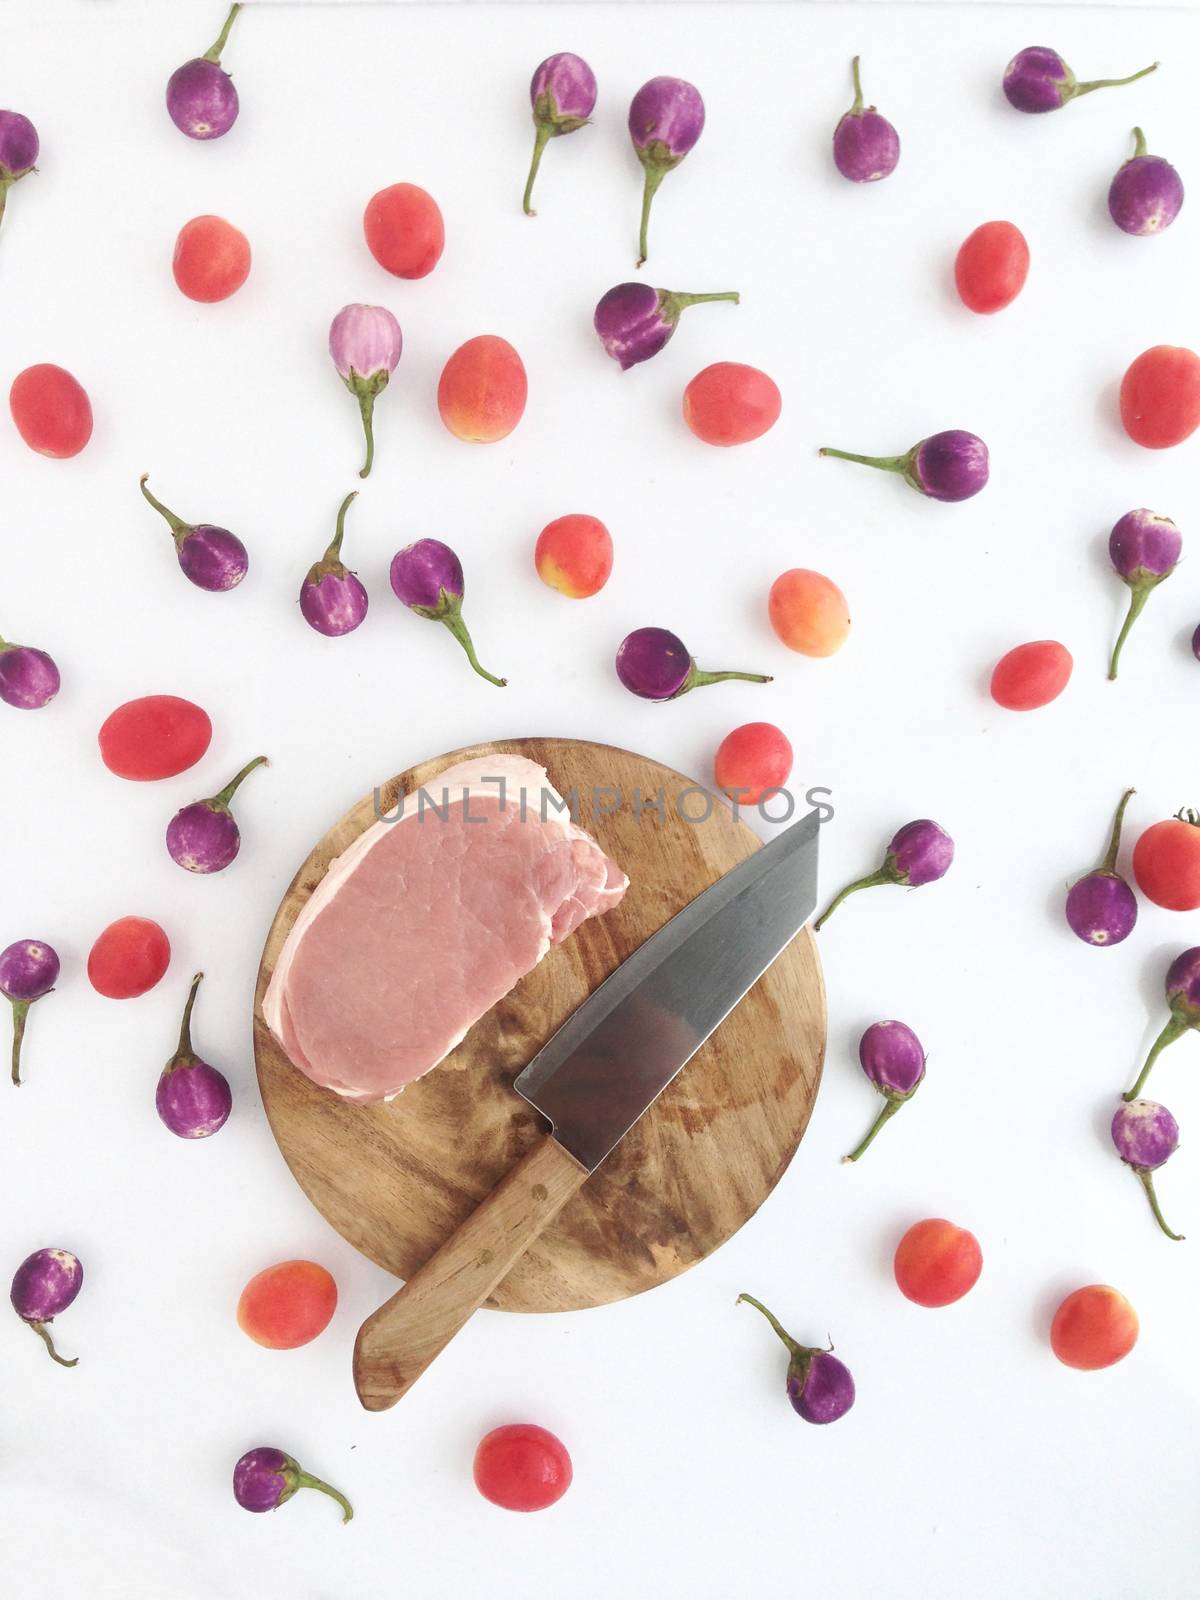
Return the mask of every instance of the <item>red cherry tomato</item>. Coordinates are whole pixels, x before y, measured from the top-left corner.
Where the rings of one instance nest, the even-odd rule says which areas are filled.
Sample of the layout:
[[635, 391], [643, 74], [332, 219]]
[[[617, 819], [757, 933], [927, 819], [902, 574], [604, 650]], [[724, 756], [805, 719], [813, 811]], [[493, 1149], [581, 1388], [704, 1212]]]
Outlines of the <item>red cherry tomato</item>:
[[1004, 308], [1014, 300], [1025, 284], [1030, 262], [1029, 247], [1021, 231], [1009, 221], [991, 221], [975, 229], [960, 246], [955, 265], [955, 280], [960, 297], [967, 308], [977, 313], [990, 314]]
[[766, 722], [752, 722], [736, 728], [723, 739], [716, 753], [714, 771], [716, 785], [741, 804], [756, 805], [765, 793], [780, 789], [786, 783], [792, 769], [793, 751], [789, 741], [779, 728]]
[[238, 1326], [256, 1343], [271, 1349], [294, 1349], [310, 1343], [327, 1327], [336, 1308], [337, 1292], [335, 1280], [323, 1266], [309, 1260], [290, 1260], [265, 1269], [252, 1278], [241, 1294], [237, 1308]]
[[1136, 1342], [1139, 1331], [1138, 1317], [1129, 1301], [1114, 1288], [1104, 1285], [1090, 1285], [1074, 1291], [1063, 1300], [1053, 1318], [1050, 1335], [1053, 1352], [1064, 1365], [1080, 1370], [1098, 1370], [1112, 1365], [1128, 1354]]
[[571, 598], [586, 598], [595, 595], [606, 583], [611, 573], [613, 561], [613, 543], [607, 528], [597, 518], [584, 514], [570, 514], [554, 520], [542, 530], [535, 547], [535, 565], [539, 576], [545, 584]]
[[782, 403], [779, 389], [768, 375], [750, 366], [731, 362], [720, 362], [705, 368], [690, 381], [683, 394], [683, 415], [689, 427], [698, 438], [712, 445], [727, 447], [755, 440], [767, 432], [780, 417]]
[[87, 969], [89, 979], [98, 993], [113, 999], [133, 998], [146, 993], [158, 983], [167, 970], [171, 953], [168, 939], [161, 927], [150, 919], [130, 915], [111, 924], [97, 937], [88, 958]]
[[462, 441], [491, 443], [503, 439], [517, 426], [524, 412], [528, 390], [527, 373], [516, 349], [497, 335], [480, 335], [468, 340], [448, 358], [440, 378], [437, 393], [438, 410], [447, 429]]
[[225, 219], [206, 214], [184, 224], [177, 238], [173, 260], [173, 273], [178, 287], [187, 298], [202, 303], [215, 303], [228, 298], [246, 282], [251, 266], [251, 248], [244, 234]]
[[914, 1225], [905, 1233], [895, 1251], [894, 1272], [897, 1285], [906, 1298], [926, 1308], [942, 1307], [960, 1299], [974, 1286], [982, 1270], [982, 1252], [974, 1234], [943, 1219], [928, 1219]]
[[364, 213], [364, 233], [368, 247], [379, 264], [392, 274], [407, 279], [419, 279], [430, 273], [442, 255], [445, 235], [442, 214], [432, 196], [417, 186], [407, 183], [398, 183], [377, 193], [369, 202]]
[[1135, 845], [1132, 861], [1136, 883], [1149, 900], [1166, 909], [1185, 911], [1200, 908], [1200, 824], [1180, 817], [1157, 822], [1144, 831]]
[[1071, 676], [1074, 661], [1066, 648], [1058, 642], [1046, 640], [1027, 643], [1010, 650], [997, 664], [992, 675], [990, 690], [993, 699], [1007, 710], [1025, 711], [1038, 708], [1051, 702], [1061, 694]]
[[1120, 413], [1125, 430], [1134, 441], [1148, 448], [1158, 449], [1172, 447], [1187, 439], [1200, 424], [1200, 358], [1190, 349], [1160, 345], [1147, 350], [1130, 365], [1123, 378], [1120, 391]]
[[117, 708], [104, 722], [98, 734], [102, 761], [115, 775], [135, 781], [157, 780], [177, 775], [192, 767], [208, 750], [212, 732], [211, 720], [201, 707], [172, 695], [151, 695], [127, 703]]
[[50, 458], [63, 459], [77, 455], [88, 444], [93, 428], [92, 409], [88, 395], [72, 374], [54, 364], [39, 364], [24, 370], [15, 378], [10, 391], [10, 411], [21, 438], [31, 449]]
[[482, 1495], [496, 1505], [515, 1511], [536, 1511], [555, 1503], [569, 1489], [573, 1474], [570, 1456], [562, 1442], [544, 1428], [530, 1424], [513, 1424], [500, 1427], [487, 1434], [477, 1448], [474, 1460], [474, 1481]]

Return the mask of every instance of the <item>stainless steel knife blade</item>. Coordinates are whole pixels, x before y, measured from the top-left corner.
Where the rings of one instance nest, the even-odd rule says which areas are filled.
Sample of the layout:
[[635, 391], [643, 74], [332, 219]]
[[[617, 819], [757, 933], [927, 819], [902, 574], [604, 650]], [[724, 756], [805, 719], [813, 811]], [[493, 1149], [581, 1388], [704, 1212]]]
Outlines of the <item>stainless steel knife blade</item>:
[[562, 1025], [514, 1081], [517, 1092], [551, 1122], [555, 1139], [589, 1171], [593, 1172], [804, 925], [816, 904], [819, 814], [814, 810], [715, 882], [633, 952]]

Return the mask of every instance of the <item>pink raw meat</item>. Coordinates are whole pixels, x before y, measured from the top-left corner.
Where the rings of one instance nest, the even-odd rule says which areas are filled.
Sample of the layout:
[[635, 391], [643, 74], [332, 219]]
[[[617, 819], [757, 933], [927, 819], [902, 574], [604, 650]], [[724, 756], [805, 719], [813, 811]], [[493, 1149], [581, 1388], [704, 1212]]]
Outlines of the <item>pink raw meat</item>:
[[312, 1080], [346, 1097], [369, 1103], [389, 1099], [441, 1061], [480, 1017], [586, 918], [617, 905], [629, 881], [588, 834], [572, 823], [541, 766], [510, 755], [449, 768], [425, 787], [433, 805], [420, 809], [410, 796], [400, 821], [376, 823], [331, 865], [289, 932], [263, 1002], [264, 1018], [294, 1064]]

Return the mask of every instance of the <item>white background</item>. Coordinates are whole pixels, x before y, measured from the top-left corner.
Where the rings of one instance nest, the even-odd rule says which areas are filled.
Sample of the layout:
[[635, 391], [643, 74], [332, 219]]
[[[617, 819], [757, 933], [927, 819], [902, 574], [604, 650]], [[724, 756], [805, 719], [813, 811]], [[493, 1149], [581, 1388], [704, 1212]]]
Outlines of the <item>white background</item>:
[[[1167, 1243], [1107, 1143], [1107, 1118], [1165, 1015], [1160, 978], [1200, 921], [1147, 907], [1125, 946], [1093, 952], [1064, 928], [1062, 885], [1097, 861], [1118, 793], [1134, 783], [1130, 833], [1200, 799], [1195, 740], [1200, 582], [1190, 561], [1151, 600], [1112, 686], [1104, 662], [1127, 598], [1104, 556], [1108, 527], [1129, 507], [1152, 505], [1199, 539], [1195, 442], [1163, 455], [1138, 450], [1115, 422], [1116, 383], [1132, 356], [1158, 341], [1196, 345], [1197, 199], [1161, 240], [1129, 240], [1110, 225], [1103, 198], [1135, 124], [1196, 183], [1200, 25], [1185, 13], [791, 7], [246, 8], [226, 55], [243, 99], [236, 130], [213, 145], [184, 140], [161, 107], [169, 70], [210, 43], [223, 7], [13, 0], [4, 9], [0, 102], [31, 114], [42, 135], [41, 172], [13, 190], [0, 238], [0, 382], [37, 360], [66, 364], [93, 396], [96, 434], [74, 462], [35, 457], [0, 418], [0, 630], [56, 654], [65, 687], [41, 715], [0, 711], [0, 939], [47, 937], [63, 954], [62, 984], [29, 1021], [26, 1087], [0, 1097], [0, 1263], [53, 1243], [82, 1256], [86, 1288], [55, 1331], [78, 1369], [57, 1369], [18, 1320], [0, 1321], [0, 1592], [141, 1600], [653, 1594], [699, 1600], [797, 1590], [842, 1597], [1180, 1597], [1196, 1593], [1197, 1242]], [[822, 835], [824, 888], [873, 867], [898, 823], [934, 815], [959, 844], [952, 875], [915, 896], [885, 890], [849, 903], [821, 936], [832, 1016], [826, 1077], [807, 1139], [772, 1200], [737, 1239], [683, 1279], [628, 1304], [553, 1319], [481, 1314], [395, 1413], [364, 1415], [349, 1382], [353, 1331], [392, 1283], [327, 1229], [283, 1167], [256, 1099], [249, 1009], [260, 944], [281, 893], [315, 838], [380, 777], [475, 739], [537, 733], [608, 739], [708, 778], [714, 746], [740, 720], [776, 719], [796, 746], [795, 785], [832, 788], [838, 816]], [[621, 375], [593, 340], [591, 306], [632, 269], [641, 176], [623, 126], [632, 91], [663, 71], [696, 81], [710, 113], [702, 143], [658, 193], [647, 278], [672, 289], [741, 289], [742, 305], [695, 308], [654, 364]], [[304, 628], [294, 598], [360, 465], [359, 418], [324, 349], [330, 316], [351, 299], [386, 303], [405, 329], [404, 361], [377, 409], [378, 466], [350, 515], [346, 552], [373, 594], [366, 626], [338, 642]], [[122, 784], [99, 764], [94, 733], [113, 706], [152, 691], [203, 702], [217, 729], [203, 765], [163, 785]], [[530, 372], [526, 419], [504, 444], [468, 448], [441, 428], [432, 395], [448, 353], [480, 331], [511, 338]], [[469, 1463], [484, 1430], [520, 1418], [554, 1428], [573, 1452], [577, 1480], [564, 1502], [533, 1520], [504, 1514], [477, 1497]], [[334, 1325], [306, 1350], [266, 1353], [238, 1333], [233, 1306], [254, 1270], [297, 1254], [327, 1263], [342, 1293]], [[191, 972], [204, 967], [196, 1043], [234, 1081], [236, 1112], [219, 1138], [191, 1148], [164, 1133], [152, 1103]], [[890, 453], [947, 426], [977, 430], [993, 449], [991, 485], [962, 507], [926, 503], [896, 479], [815, 456], [820, 443]], [[678, 416], [682, 385], [718, 358], [763, 365], [783, 388], [783, 420], [763, 442], [725, 453], [696, 442]], [[423, 534], [446, 538], [465, 559], [468, 621], [504, 692], [473, 678], [449, 637], [402, 611], [385, 582], [390, 554]], [[910, 1306], [890, 1278], [896, 1238], [926, 1214], [968, 1224], [983, 1242], [985, 1273], [968, 1300], [937, 1313]], [[444, 260], [419, 284], [388, 278], [361, 243], [360, 212], [373, 191], [402, 178], [428, 186], [447, 217]], [[618, 688], [610, 657], [630, 627], [671, 625], [706, 665], [774, 672], [772, 686], [726, 685], [653, 707]], [[532, 222], [518, 209], [532, 135], [524, 96], [533, 65], [561, 47], [584, 54], [602, 85], [595, 126], [547, 149]], [[1095, 1280], [1120, 1286], [1143, 1317], [1132, 1358], [1098, 1375], [1066, 1371], [1048, 1351], [1048, 1318], [1064, 1291]], [[242, 857], [219, 878], [185, 879], [162, 848], [167, 817], [261, 751], [272, 758], [241, 794]], [[878, 1107], [854, 1058], [863, 1025], [893, 1015], [914, 1025], [930, 1053], [927, 1083], [858, 1168], [838, 1165]], [[763, 1297], [804, 1341], [832, 1335], [858, 1381], [858, 1405], [836, 1428], [807, 1428], [783, 1397], [784, 1354], [739, 1290]], [[791, 656], [766, 626], [766, 590], [792, 564], [828, 572], [850, 597], [853, 633], [832, 661]], [[954, 298], [950, 268], [960, 239], [992, 216], [1018, 221], [1034, 254], [1026, 293], [997, 319], [973, 319]], [[210, 210], [243, 227], [255, 249], [251, 280], [228, 304], [198, 308], [175, 291], [169, 264], [177, 227]], [[1160, 57], [1158, 75], [1043, 118], [1016, 116], [998, 91], [1004, 62], [1039, 39], [1058, 46], [1082, 77], [1125, 73]], [[571, 509], [601, 515], [615, 535], [617, 568], [600, 598], [574, 604], [540, 586], [530, 556], [540, 526]], [[176, 951], [166, 982], [121, 1006], [91, 992], [82, 965], [99, 929], [127, 912], [159, 918]], [[141, 471], [173, 509], [238, 530], [253, 552], [249, 579], [227, 597], [192, 589], [136, 485]], [[1200, 1044], [1190, 1036], [1164, 1056], [1151, 1086], [1181, 1120], [1186, 1147], [1159, 1179], [1167, 1215], [1200, 1242]], [[842, 182], [827, 152], [859, 49], [867, 92], [902, 131], [899, 171], [866, 191]], [[277, 1442], [354, 1499], [353, 1525], [312, 1494], [260, 1518], [235, 1507], [228, 1475], [244, 1448]], [[1012, 644], [1047, 636], [1072, 648], [1076, 676], [1058, 704], [1026, 717], [1000, 712], [985, 694], [991, 664]]]

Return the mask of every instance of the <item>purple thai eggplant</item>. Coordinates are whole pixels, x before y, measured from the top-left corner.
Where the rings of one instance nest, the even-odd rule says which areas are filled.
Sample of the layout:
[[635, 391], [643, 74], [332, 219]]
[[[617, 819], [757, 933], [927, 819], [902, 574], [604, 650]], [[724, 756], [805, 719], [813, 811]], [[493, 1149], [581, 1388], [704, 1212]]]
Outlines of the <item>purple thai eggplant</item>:
[[11, 1078], [14, 1085], [21, 1084], [20, 1069], [21, 1053], [29, 1008], [33, 1003], [51, 992], [59, 976], [60, 966], [59, 958], [54, 948], [44, 941], [28, 939], [15, 942], [0, 952], [0, 994], [10, 1001], [13, 1015], [13, 1033], [11, 1057]]
[[248, 1511], [262, 1513], [273, 1510], [291, 1499], [300, 1488], [316, 1489], [330, 1497], [342, 1508], [344, 1524], [353, 1518], [353, 1509], [345, 1496], [325, 1482], [305, 1472], [293, 1458], [275, 1447], [256, 1447], [242, 1456], [234, 1466], [233, 1487], [238, 1504]]
[[530, 96], [535, 133], [534, 149], [523, 198], [523, 210], [528, 217], [537, 215], [531, 204], [533, 188], [546, 145], [550, 139], [577, 131], [588, 124], [597, 99], [597, 83], [591, 68], [579, 56], [561, 51], [542, 61], [533, 74], [530, 87]]
[[1026, 47], [1007, 64], [1003, 79], [1004, 93], [1010, 104], [1019, 111], [1037, 114], [1059, 109], [1070, 101], [1099, 89], [1132, 83], [1157, 69], [1157, 62], [1127, 77], [1079, 82], [1062, 57], [1049, 47]]
[[14, 184], [34, 171], [40, 148], [38, 134], [32, 122], [21, 113], [0, 109], [0, 220], [3, 219], [9, 190]]
[[41, 709], [58, 693], [61, 681], [57, 665], [48, 653], [32, 647], [13, 644], [0, 637], [0, 700], [17, 709]]
[[147, 489], [148, 474], [143, 474], [140, 480], [141, 491], [147, 502], [163, 516], [174, 538], [178, 562], [185, 576], [198, 587], [209, 592], [224, 592], [240, 584], [248, 569], [248, 554], [242, 542], [229, 530], [210, 524], [188, 525], [163, 504]]
[[1112, 653], [1108, 675], [1109, 681], [1116, 680], [1121, 652], [1132, 626], [1141, 613], [1152, 590], [1172, 574], [1180, 558], [1182, 542], [1179, 530], [1171, 519], [1143, 508], [1126, 513], [1113, 527], [1109, 541], [1109, 555], [1114, 569], [1131, 591], [1129, 608]]
[[1180, 1242], [1185, 1238], [1168, 1227], [1161, 1211], [1152, 1174], [1165, 1163], [1178, 1147], [1179, 1131], [1176, 1119], [1166, 1107], [1150, 1100], [1136, 1099], [1117, 1108], [1111, 1123], [1111, 1136], [1118, 1154], [1139, 1179], [1147, 1198], [1153, 1215], [1162, 1232], [1171, 1240]]
[[321, 560], [311, 566], [302, 585], [299, 600], [302, 616], [312, 628], [325, 636], [340, 637], [359, 627], [367, 614], [369, 599], [366, 589], [358, 577], [340, 560], [346, 514], [358, 492], [352, 492], [344, 499], [337, 516], [336, 531]]
[[807, 1422], [820, 1425], [831, 1423], [845, 1415], [854, 1404], [855, 1388], [853, 1378], [845, 1364], [832, 1354], [832, 1344], [827, 1348], [803, 1347], [789, 1335], [771, 1312], [755, 1297], [742, 1292], [736, 1303], [747, 1303], [758, 1309], [767, 1320], [789, 1353], [786, 1383], [786, 1392], [793, 1409]]
[[665, 76], [651, 79], [635, 95], [630, 107], [628, 125], [635, 151], [644, 169], [644, 186], [639, 239], [639, 268], [645, 263], [648, 255], [647, 235], [652, 201], [665, 175], [677, 167], [696, 144], [704, 128], [705, 110], [699, 91], [685, 80]]
[[843, 1158], [843, 1162], [855, 1162], [860, 1158], [883, 1127], [915, 1093], [925, 1075], [926, 1057], [922, 1046], [914, 1031], [901, 1022], [893, 1020], [874, 1023], [864, 1033], [859, 1044], [859, 1058], [863, 1071], [884, 1099], [884, 1105], [870, 1129], [856, 1148]]
[[1183, 203], [1184, 188], [1177, 170], [1163, 158], [1148, 154], [1146, 140], [1141, 128], [1134, 128], [1135, 147], [1133, 156], [1126, 161], [1113, 178], [1108, 195], [1108, 208], [1114, 223], [1125, 233], [1136, 236], [1147, 236], [1162, 232], [1175, 220]]
[[386, 388], [402, 354], [403, 340], [401, 328], [393, 314], [384, 307], [350, 303], [334, 317], [329, 334], [329, 349], [336, 369], [346, 386], [358, 401], [366, 440], [366, 459], [358, 475], [365, 479], [370, 473], [374, 457], [373, 412], [376, 397]]
[[625, 688], [641, 698], [658, 702], [672, 700], [697, 687], [730, 680], [766, 683], [773, 681], [770, 676], [736, 671], [709, 672], [700, 670], [681, 639], [668, 630], [654, 627], [636, 629], [624, 638], [617, 652], [615, 662], [617, 676]]
[[11, 1289], [11, 1302], [18, 1315], [43, 1341], [52, 1359], [61, 1366], [72, 1367], [78, 1364], [78, 1358], [64, 1359], [56, 1349], [48, 1327], [55, 1317], [71, 1305], [79, 1293], [83, 1279], [83, 1268], [77, 1257], [70, 1252], [59, 1248], [44, 1248], [36, 1251], [24, 1260], [14, 1276]]
[[1075, 935], [1090, 945], [1104, 947], [1121, 943], [1132, 931], [1138, 916], [1137, 900], [1130, 885], [1116, 870], [1123, 820], [1127, 805], [1135, 790], [1127, 789], [1119, 802], [1112, 825], [1105, 855], [1099, 866], [1074, 883], [1067, 893], [1065, 910], [1068, 923]]
[[256, 768], [268, 763], [266, 756], [259, 756], [244, 766], [218, 794], [183, 807], [172, 819], [166, 830], [166, 845], [172, 859], [184, 869], [197, 874], [207, 874], [223, 870], [234, 860], [240, 850], [240, 831], [230, 809], [230, 802], [244, 779]]
[[833, 155], [838, 171], [851, 182], [864, 183], [877, 181], [890, 175], [898, 163], [900, 152], [900, 140], [894, 126], [872, 106], [865, 108], [860, 77], [860, 57], [854, 56], [852, 63], [854, 98], [852, 106], [840, 119], [833, 136]]
[[218, 38], [204, 55], [190, 60], [178, 68], [169, 79], [166, 92], [166, 105], [171, 119], [178, 129], [193, 140], [209, 140], [220, 137], [229, 131], [238, 116], [239, 100], [232, 79], [220, 65], [221, 55], [241, 5], [235, 2], [231, 7]]
[[479, 663], [472, 639], [460, 612], [466, 584], [461, 563], [451, 548], [439, 541], [426, 538], [398, 551], [391, 562], [390, 580], [393, 591], [406, 607], [422, 618], [441, 622], [461, 645], [474, 671], [488, 682], [501, 687], [506, 686], [507, 680], [488, 673]]
[[894, 836], [888, 846], [883, 865], [875, 872], [852, 882], [840, 890], [812, 926], [818, 931], [841, 903], [850, 895], [862, 889], [887, 884], [914, 888], [939, 879], [947, 872], [954, 858], [954, 842], [936, 822], [921, 818], [904, 825]]
[[193, 978], [185, 1005], [176, 1052], [162, 1070], [156, 1090], [156, 1109], [164, 1125], [178, 1137], [195, 1140], [208, 1137], [220, 1130], [228, 1118], [232, 1105], [232, 1095], [228, 1081], [220, 1071], [195, 1055], [191, 1038], [191, 1018], [197, 993], [203, 974], [198, 972]]
[[1156, 1039], [1134, 1085], [1123, 1097], [1126, 1102], [1137, 1100], [1141, 1095], [1151, 1071], [1162, 1050], [1192, 1029], [1200, 1028], [1200, 947], [1193, 947], [1180, 954], [1171, 964], [1166, 975], [1165, 988], [1170, 1018]]
[[900, 474], [917, 491], [930, 498], [945, 502], [961, 502], [974, 496], [987, 484], [989, 475], [989, 454], [986, 444], [977, 436], [962, 430], [947, 430], [924, 439], [903, 455], [879, 458], [822, 446], [818, 454], [862, 464]]
[[625, 370], [656, 355], [674, 335], [683, 311], [694, 304], [721, 301], [739, 303], [740, 295], [735, 291], [701, 294], [683, 293], [654, 288], [642, 282], [629, 282], [612, 287], [598, 302], [594, 315], [594, 327], [607, 353]]

